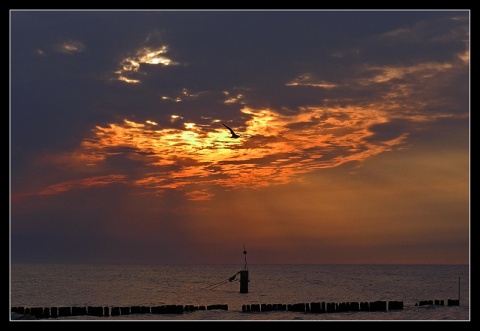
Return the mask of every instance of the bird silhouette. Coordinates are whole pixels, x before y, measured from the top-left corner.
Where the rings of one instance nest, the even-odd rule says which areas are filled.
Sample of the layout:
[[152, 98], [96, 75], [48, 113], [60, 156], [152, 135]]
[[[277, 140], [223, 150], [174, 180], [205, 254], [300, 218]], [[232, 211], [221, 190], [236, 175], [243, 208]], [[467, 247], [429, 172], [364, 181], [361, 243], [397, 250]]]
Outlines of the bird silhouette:
[[240, 136], [235, 133], [230, 127], [226, 125], [222, 122], [221, 122], [231, 133], [231, 135], [232, 133], [231, 138], [239, 138]]

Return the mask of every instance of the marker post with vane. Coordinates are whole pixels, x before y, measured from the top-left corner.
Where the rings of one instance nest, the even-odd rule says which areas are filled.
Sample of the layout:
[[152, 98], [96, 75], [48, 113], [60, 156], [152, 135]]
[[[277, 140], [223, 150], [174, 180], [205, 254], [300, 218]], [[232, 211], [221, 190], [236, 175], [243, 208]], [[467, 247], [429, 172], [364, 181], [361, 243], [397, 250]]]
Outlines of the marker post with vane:
[[247, 260], [246, 256], [247, 252], [245, 249], [245, 246], [242, 247], [244, 247], [244, 251], [243, 252], [245, 261], [244, 268], [243, 270], [239, 271], [240, 275], [240, 293], [248, 293], [248, 288], [249, 278], [248, 273]]

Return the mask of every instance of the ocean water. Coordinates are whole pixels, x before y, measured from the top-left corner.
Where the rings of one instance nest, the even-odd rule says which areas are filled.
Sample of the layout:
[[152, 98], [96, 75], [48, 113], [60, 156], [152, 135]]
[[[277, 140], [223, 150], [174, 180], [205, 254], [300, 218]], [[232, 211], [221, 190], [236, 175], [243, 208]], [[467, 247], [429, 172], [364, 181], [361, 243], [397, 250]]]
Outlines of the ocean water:
[[[89, 321], [94, 320], [115, 321], [120, 320], [141, 321], [146, 320], [173, 321], [210, 320], [214, 321], [231, 320], [336, 321], [347, 320], [370, 321], [470, 321], [470, 267], [466, 265], [248, 265], [249, 275], [248, 293], [240, 293], [239, 276], [232, 283], [228, 279], [242, 269], [244, 265], [111, 265], [11, 264], [10, 269], [10, 307], [68, 307], [103, 306], [114, 307], [137, 306], [185, 305], [206, 306], [216, 304], [228, 304], [228, 310], [200, 310], [178, 314], [136, 314], [105, 317], [83, 316], [50, 318], [49, 321], [81, 320]], [[263, 304], [289, 304], [319, 302], [370, 302], [375, 301], [403, 301], [404, 309], [374, 312], [360, 311], [356, 312], [306, 313], [286, 311], [260, 312], [242, 312], [242, 305]], [[423, 300], [444, 300], [445, 306], [435, 305], [416, 306]], [[460, 299], [460, 306], [447, 306], [447, 299]]]

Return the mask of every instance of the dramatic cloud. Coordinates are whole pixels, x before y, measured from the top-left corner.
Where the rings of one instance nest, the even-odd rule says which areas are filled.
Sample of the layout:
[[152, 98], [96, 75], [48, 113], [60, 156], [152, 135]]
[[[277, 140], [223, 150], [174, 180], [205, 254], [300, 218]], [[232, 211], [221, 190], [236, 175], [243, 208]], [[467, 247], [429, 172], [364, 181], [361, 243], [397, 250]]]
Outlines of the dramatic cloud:
[[[263, 252], [257, 263], [436, 263], [467, 263], [469, 239], [470, 19], [468, 11], [151, 11], [13, 11], [11, 21], [11, 192], [12, 256], [16, 260], [64, 261], [78, 253], [79, 260], [132, 262], [140, 254], [146, 262], [194, 263], [228, 261], [228, 257], [215, 255], [222, 246], [228, 253], [239, 240]], [[106, 255], [92, 255], [70, 243], [78, 241]], [[35, 244], [35, 258], [27, 258], [26, 240]], [[234, 139], [223, 123], [232, 128], [239, 137]], [[165, 248], [183, 253], [160, 254]], [[113, 251], [125, 252], [121, 259]], [[48, 241], [57, 247], [52, 253]]]
[[129, 78], [127, 77], [139, 77], [146, 72], [141, 71], [141, 65], [157, 65], [164, 66], [177, 65], [178, 63], [174, 62], [170, 59], [163, 55], [167, 53], [168, 49], [165, 45], [157, 49], [152, 49], [147, 47], [137, 50], [133, 56], [127, 57], [121, 61], [119, 70], [114, 73], [118, 75], [117, 79], [126, 83], [134, 84], [142, 82], [139, 80], [141, 79]]

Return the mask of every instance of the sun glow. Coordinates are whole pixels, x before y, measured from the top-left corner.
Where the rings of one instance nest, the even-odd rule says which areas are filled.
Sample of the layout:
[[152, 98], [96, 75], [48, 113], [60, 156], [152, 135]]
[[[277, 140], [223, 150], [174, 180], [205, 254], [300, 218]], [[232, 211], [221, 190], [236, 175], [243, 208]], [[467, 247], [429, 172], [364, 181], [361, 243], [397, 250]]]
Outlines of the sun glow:
[[[99, 166], [111, 157], [121, 155], [126, 158], [142, 162], [146, 166], [156, 170], [138, 178], [132, 178], [128, 183], [156, 190], [160, 194], [167, 189], [196, 187], [196, 193], [189, 193], [188, 197], [194, 200], [208, 199], [213, 195], [207, 188], [212, 185], [225, 188], [242, 187], [256, 188], [302, 180], [302, 175], [322, 168], [335, 167], [348, 162], [362, 162], [375, 155], [396, 148], [401, 148], [407, 136], [402, 135], [388, 141], [377, 142], [370, 140], [372, 135], [371, 126], [388, 122], [388, 117], [379, 110], [342, 107], [304, 107], [297, 115], [283, 115], [271, 109], [256, 109], [244, 107], [241, 112], [249, 118], [238, 132], [240, 139], [232, 139], [229, 132], [221, 124], [219, 119], [213, 119], [207, 124], [200, 125], [194, 122], [183, 122], [183, 129], [162, 128], [152, 121], [141, 123], [126, 119], [121, 123], [95, 127], [93, 136], [82, 143], [81, 150], [76, 152], [77, 158]], [[183, 120], [177, 115], [171, 115], [171, 119], [176, 121]]]

